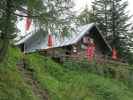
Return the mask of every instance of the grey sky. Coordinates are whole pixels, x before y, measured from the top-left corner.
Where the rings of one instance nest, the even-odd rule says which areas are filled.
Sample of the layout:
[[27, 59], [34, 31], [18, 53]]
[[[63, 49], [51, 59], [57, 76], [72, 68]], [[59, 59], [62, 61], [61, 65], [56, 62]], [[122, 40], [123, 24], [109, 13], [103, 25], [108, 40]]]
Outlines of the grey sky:
[[[91, 6], [91, 2], [94, 0], [74, 0], [74, 1], [76, 5], [74, 9], [74, 10], [78, 11], [84, 9], [87, 3], [89, 6], [90, 8]], [[133, 15], [133, 0], [128, 0], [129, 6], [128, 5], [129, 15]]]

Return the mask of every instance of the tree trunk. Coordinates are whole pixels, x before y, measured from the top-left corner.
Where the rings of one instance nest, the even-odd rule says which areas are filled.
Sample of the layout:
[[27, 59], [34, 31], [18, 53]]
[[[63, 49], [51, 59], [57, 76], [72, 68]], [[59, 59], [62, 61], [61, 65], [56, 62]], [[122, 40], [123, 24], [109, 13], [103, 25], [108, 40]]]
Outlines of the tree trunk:
[[4, 19], [4, 23], [5, 25], [4, 30], [1, 34], [1, 40], [2, 44], [1, 42], [0, 55], [0, 61], [1, 63], [4, 59], [6, 55], [8, 49], [9, 41], [9, 29], [10, 31], [9, 27], [10, 29], [11, 17], [11, 8], [12, 0], [6, 0], [6, 7], [4, 16], [5, 18]]

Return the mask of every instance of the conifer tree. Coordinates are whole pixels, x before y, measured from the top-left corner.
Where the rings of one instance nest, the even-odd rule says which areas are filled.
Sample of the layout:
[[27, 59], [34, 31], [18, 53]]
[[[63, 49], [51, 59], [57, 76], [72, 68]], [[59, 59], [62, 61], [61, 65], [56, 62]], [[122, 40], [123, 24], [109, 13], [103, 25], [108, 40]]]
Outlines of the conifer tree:
[[80, 14], [79, 16], [78, 14], [77, 20], [78, 24], [83, 25], [91, 23], [94, 23], [95, 21], [95, 17], [93, 11], [88, 9], [87, 5], [86, 7]]
[[127, 13], [126, 9], [128, 5], [128, 2], [124, 0], [95, 0], [93, 3], [93, 8], [96, 20], [96, 22], [98, 26], [107, 40], [109, 41], [112, 46], [113, 47], [117, 48], [117, 49], [121, 55], [125, 54], [125, 53], [130, 50], [128, 48], [130, 39], [129, 36], [130, 38], [129, 28], [130, 24], [128, 24], [128, 20], [131, 18], [128, 16], [128, 11]]
[[[14, 38], [14, 34], [16, 30], [16, 21], [18, 16], [21, 17], [28, 17], [32, 19], [34, 20], [32, 21], [36, 21], [44, 27], [47, 28], [52, 26], [52, 28], [56, 27], [57, 26], [63, 26], [63, 24], [70, 21], [69, 19], [71, 18], [70, 16], [63, 18], [61, 16], [65, 15], [70, 9], [72, 5], [72, 4], [71, 0], [0, 0], [0, 61], [2, 61], [5, 56], [5, 55], [7, 52], [10, 40]], [[17, 11], [21, 12], [24, 14], [19, 14], [15, 12]], [[25, 9], [26, 6], [29, 9]]]

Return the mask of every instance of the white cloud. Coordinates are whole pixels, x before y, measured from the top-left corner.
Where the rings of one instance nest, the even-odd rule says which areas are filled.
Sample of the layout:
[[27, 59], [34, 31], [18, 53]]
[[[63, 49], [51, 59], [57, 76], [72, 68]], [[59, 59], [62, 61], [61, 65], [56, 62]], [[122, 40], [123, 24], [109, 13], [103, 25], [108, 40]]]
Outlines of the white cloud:
[[128, 0], [129, 5], [128, 8], [129, 12], [130, 10], [130, 15], [133, 15], [133, 8], [132, 10], [133, 6], [133, 0]]
[[90, 6], [88, 7], [91, 8], [91, 2], [94, 0], [73, 0], [75, 4], [74, 11], [78, 11], [79, 12], [83, 10], [86, 6], [86, 5]]

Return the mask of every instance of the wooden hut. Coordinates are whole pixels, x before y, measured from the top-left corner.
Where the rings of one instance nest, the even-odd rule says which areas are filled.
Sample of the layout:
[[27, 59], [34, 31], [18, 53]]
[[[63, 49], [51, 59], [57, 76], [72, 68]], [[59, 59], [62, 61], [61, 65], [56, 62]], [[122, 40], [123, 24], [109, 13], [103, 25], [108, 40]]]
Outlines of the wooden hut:
[[42, 34], [43, 33], [38, 34], [34, 34], [29, 36], [29, 38], [23, 39], [19, 41], [16, 45], [22, 45], [25, 53], [38, 52], [36, 51], [42, 52], [49, 55], [56, 57], [62, 56], [75, 57], [81, 58], [82, 57], [86, 57], [86, 49], [91, 40], [92, 41], [93, 41], [95, 45], [96, 49], [95, 50], [95, 58], [100, 58], [105, 56], [111, 53], [112, 50], [110, 46], [104, 38], [97, 27], [96, 27], [94, 23], [90, 23], [92, 24], [86, 24], [88, 25], [81, 26], [75, 29], [75, 31], [73, 31], [69, 37], [64, 37], [63, 39], [59, 38], [61, 36], [54, 37], [56, 36], [53, 36], [54, 40], [53, 45], [50, 47], [49, 47], [47, 42], [48, 38], [49, 37]]

